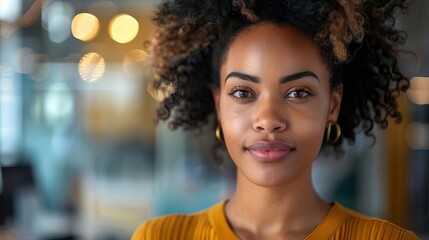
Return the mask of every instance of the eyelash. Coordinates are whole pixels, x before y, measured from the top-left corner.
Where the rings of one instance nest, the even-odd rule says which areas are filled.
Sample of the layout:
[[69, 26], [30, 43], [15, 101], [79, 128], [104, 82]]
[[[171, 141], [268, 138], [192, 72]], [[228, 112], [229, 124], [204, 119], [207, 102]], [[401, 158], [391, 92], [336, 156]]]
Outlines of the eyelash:
[[[238, 86], [233, 88], [227, 94], [240, 101], [244, 101], [246, 99], [255, 97], [255, 95], [252, 90], [246, 87], [242, 86]], [[308, 88], [304, 87], [297, 87], [286, 94], [285, 98], [295, 99], [299, 101], [304, 101], [309, 97], [313, 96], [314, 95]], [[292, 95], [293, 93], [297, 94], [297, 93], [301, 94], [303, 93], [306, 95], [300, 97], [294, 96], [296, 97], [290, 97], [291, 93]], [[245, 96], [236, 96], [237, 92], [239, 95], [244, 94], [248, 94], [247, 97]], [[248, 96], [248, 95], [250, 95], [252, 96]]]
[[228, 96], [229, 95], [234, 98], [240, 101], [244, 101], [244, 100], [249, 98], [250, 97], [237, 96], [234, 94], [241, 93], [251, 94], [254, 99], [255, 95], [252, 90], [246, 87], [242, 86], [238, 86], [233, 88], [228, 92]]
[[286, 98], [289, 98], [288, 96], [293, 93], [305, 93], [306, 95], [307, 96], [296, 97], [289, 97], [291, 98], [292, 98], [302, 101], [306, 100], [307, 98], [313, 96], [313, 93], [307, 88], [303, 87], [299, 87], [295, 89], [292, 89], [294, 90], [288, 92], [286, 96]]

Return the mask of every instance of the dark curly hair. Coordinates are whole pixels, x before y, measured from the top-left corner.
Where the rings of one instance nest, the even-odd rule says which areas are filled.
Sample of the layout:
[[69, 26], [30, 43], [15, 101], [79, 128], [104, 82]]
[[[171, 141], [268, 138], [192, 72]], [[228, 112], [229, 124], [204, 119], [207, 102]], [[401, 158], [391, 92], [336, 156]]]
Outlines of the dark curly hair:
[[154, 74], [153, 89], [165, 93], [157, 112], [159, 120], [168, 120], [171, 128], [197, 129], [208, 123], [210, 118], [216, 115], [210, 87], [219, 85], [219, 69], [230, 44], [236, 35], [250, 26], [262, 22], [268, 22], [291, 25], [311, 37], [320, 50], [331, 74], [331, 88], [343, 83], [343, 96], [338, 122], [343, 130], [340, 140], [335, 143], [325, 142], [324, 145], [334, 145], [338, 150], [344, 138], [351, 144], [355, 143], [356, 127], [362, 127], [366, 135], [374, 137], [371, 132], [376, 122], [381, 128], [387, 128], [389, 116], [399, 122], [401, 118], [396, 99], [401, 91], [406, 91], [410, 85], [409, 80], [399, 70], [394, 48], [405, 43], [406, 33], [394, 29], [396, 12], [405, 10], [409, 5], [406, 0], [266, 0], [212, 0], [208, 1], [188, 0], [177, 0], [159, 5], [154, 18], [157, 29], [151, 44], [151, 52]]

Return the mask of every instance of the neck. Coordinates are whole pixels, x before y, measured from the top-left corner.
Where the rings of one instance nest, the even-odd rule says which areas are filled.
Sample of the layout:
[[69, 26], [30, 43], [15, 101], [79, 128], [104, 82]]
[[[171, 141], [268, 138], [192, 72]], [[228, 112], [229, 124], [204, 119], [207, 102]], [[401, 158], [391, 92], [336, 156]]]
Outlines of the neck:
[[265, 236], [308, 235], [322, 222], [329, 209], [329, 205], [319, 198], [312, 185], [311, 178], [311, 168], [309, 171], [293, 182], [281, 186], [269, 187], [259, 186], [252, 183], [246, 179], [247, 178], [238, 172], [237, 179], [237, 188], [235, 193], [227, 204], [225, 209], [227, 217], [234, 231], [241, 237], [248, 239], [256, 237], [261, 239]]

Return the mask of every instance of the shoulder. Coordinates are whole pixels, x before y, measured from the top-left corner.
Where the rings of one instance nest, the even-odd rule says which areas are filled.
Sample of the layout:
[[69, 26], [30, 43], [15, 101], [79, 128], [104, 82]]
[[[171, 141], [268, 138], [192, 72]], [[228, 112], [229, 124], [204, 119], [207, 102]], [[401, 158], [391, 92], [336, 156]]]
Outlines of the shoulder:
[[[388, 221], [382, 219], [369, 217], [366, 216], [344, 207], [339, 204], [337, 204], [338, 211], [342, 211], [346, 216], [343, 223], [336, 232], [336, 235], [344, 237], [348, 239], [392, 239], [413, 240], [418, 238], [414, 233], [398, 226]], [[344, 235], [350, 235], [348, 237]]]
[[133, 236], [131, 240], [156, 239], [192, 239], [196, 233], [203, 231], [211, 227], [207, 215], [207, 211], [203, 211], [198, 213], [188, 215], [182, 214], [173, 214], [155, 218], [144, 223], [138, 227]]

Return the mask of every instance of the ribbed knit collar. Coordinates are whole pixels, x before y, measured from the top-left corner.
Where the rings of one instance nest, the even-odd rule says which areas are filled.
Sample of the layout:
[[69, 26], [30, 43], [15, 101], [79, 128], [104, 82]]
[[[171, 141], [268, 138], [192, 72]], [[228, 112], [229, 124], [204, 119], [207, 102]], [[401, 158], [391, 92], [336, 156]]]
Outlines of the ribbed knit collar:
[[[345, 209], [341, 204], [336, 202], [331, 205], [332, 206], [328, 212], [326, 216], [319, 226], [309, 235], [304, 239], [308, 240], [325, 239], [329, 239], [341, 225], [349, 215]], [[208, 211], [209, 220], [214, 229], [219, 240], [238, 240], [240, 239], [232, 230], [227, 221], [225, 213], [225, 205], [227, 201], [223, 201], [211, 207]]]

